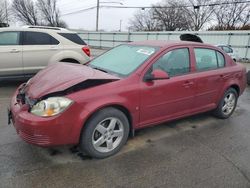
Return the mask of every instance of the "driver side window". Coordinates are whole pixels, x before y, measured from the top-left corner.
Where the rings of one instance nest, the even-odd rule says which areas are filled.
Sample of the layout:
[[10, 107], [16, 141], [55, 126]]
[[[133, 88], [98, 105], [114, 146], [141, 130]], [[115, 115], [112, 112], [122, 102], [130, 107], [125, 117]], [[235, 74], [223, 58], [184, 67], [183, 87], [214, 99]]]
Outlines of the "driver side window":
[[190, 72], [190, 61], [189, 52], [188, 48], [181, 48], [179, 49], [171, 50], [164, 55], [153, 64], [152, 70], [160, 69], [161, 70], [165, 71], [171, 77], [179, 75], [182, 75], [187, 73]]

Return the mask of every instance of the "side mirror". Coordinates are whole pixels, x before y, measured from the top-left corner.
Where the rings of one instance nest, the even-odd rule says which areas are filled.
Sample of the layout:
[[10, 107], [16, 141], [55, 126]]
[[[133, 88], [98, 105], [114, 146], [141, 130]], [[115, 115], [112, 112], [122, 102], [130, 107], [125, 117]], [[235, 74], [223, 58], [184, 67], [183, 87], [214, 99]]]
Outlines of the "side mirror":
[[165, 71], [158, 69], [154, 70], [152, 70], [154, 71], [150, 74], [145, 75], [145, 76], [144, 80], [146, 81], [161, 80], [165, 79], [169, 79], [169, 77], [168, 73], [165, 72]]

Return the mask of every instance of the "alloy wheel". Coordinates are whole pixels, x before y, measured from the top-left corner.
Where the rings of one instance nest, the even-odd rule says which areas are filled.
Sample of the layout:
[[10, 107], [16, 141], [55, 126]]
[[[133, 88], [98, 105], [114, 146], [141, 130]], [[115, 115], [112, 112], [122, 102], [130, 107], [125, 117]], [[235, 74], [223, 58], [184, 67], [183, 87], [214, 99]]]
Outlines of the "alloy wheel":
[[122, 140], [124, 135], [124, 126], [121, 121], [117, 118], [113, 117], [111, 117], [103, 120], [99, 123], [98, 124], [93, 132], [92, 138], [92, 142], [93, 146], [97, 151], [102, 153], [109, 152], [113, 150], [117, 147], [118, 147]]

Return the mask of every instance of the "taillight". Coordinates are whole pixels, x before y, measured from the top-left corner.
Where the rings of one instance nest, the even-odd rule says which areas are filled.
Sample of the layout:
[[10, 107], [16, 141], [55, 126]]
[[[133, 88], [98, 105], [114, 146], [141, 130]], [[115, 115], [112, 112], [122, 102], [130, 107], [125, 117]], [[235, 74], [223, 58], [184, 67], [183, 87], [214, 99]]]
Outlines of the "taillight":
[[90, 50], [88, 46], [86, 46], [82, 48], [82, 51], [88, 56], [90, 56]]

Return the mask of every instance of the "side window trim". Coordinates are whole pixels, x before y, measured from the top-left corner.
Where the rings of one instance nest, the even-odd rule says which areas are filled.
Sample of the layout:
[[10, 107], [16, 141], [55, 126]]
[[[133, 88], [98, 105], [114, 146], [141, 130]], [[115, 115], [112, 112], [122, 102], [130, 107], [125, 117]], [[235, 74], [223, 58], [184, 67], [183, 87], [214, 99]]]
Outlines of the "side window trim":
[[[219, 51], [216, 50], [216, 55], [218, 59], [217, 58], [218, 70], [220, 68], [224, 68], [226, 65], [226, 60], [224, 54]], [[224, 63], [222, 67], [220, 67], [219, 62], [218, 53], [221, 54], [222, 58], [223, 56], [223, 61]]]
[[217, 64], [217, 70], [219, 68], [219, 64], [217, 51], [215, 51], [216, 58]]

